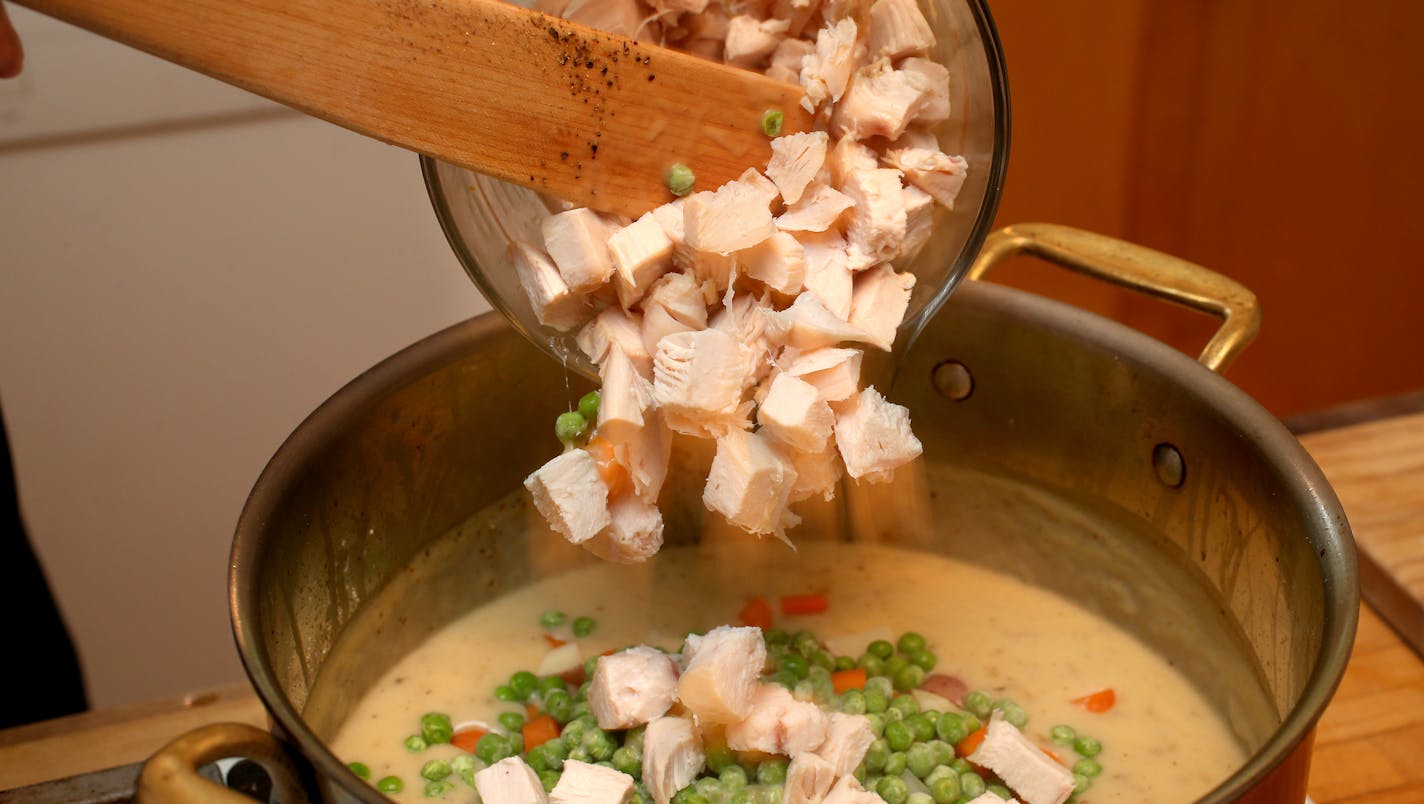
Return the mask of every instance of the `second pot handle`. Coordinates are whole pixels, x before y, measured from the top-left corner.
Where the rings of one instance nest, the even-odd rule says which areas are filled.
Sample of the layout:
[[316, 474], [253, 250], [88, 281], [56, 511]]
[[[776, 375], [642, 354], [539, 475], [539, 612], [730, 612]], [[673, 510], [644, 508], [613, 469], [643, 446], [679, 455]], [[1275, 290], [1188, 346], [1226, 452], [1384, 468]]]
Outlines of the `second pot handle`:
[[295, 768], [282, 745], [273, 735], [256, 727], [239, 723], [219, 723], [203, 726], [180, 736], [165, 746], [144, 763], [138, 780], [136, 797], [140, 804], [187, 804], [191, 802], [214, 802], [222, 804], [254, 804], [251, 799], [203, 776], [197, 771], [201, 767], [222, 758], [241, 757], [253, 760], [262, 766], [272, 780], [274, 793], [286, 804], [296, 804], [310, 799]]
[[1223, 322], [1197, 359], [1208, 369], [1221, 373], [1254, 338], [1260, 329], [1261, 311], [1256, 296], [1241, 283], [1196, 264], [1141, 246], [1106, 236], [1056, 224], [1028, 223], [1008, 226], [991, 234], [967, 275], [969, 279], [981, 279], [1002, 260], [1024, 252], [1090, 276], [1219, 317]]

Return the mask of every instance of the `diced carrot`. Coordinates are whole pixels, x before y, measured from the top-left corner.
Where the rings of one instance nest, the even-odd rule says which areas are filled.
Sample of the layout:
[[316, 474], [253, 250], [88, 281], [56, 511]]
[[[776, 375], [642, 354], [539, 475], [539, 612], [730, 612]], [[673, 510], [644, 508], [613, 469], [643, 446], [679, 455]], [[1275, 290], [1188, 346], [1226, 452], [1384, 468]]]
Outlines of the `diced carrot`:
[[756, 596], [749, 600], [741, 610], [738, 616], [741, 623], [746, 626], [752, 626], [768, 631], [773, 625], [773, 609], [763, 596]]
[[982, 726], [977, 730], [970, 734], [960, 741], [955, 747], [957, 756], [966, 757], [975, 751], [984, 740], [987, 732], [987, 726]]
[[1070, 702], [1091, 713], [1104, 713], [1112, 709], [1116, 702], [1115, 691], [1111, 688], [1106, 688]]
[[451, 738], [451, 743], [459, 749], [468, 753], [474, 753], [479, 740], [489, 732], [487, 730], [477, 727], [471, 727], [454, 732]]
[[525, 723], [522, 729], [524, 748], [527, 751], [559, 736], [560, 731], [557, 723], [549, 714], [529, 720]]
[[556, 648], [561, 647], [568, 643], [565, 641], [548, 634], [543, 635], [544, 640], [548, 643], [551, 648]]
[[608, 488], [610, 497], [631, 489], [631, 480], [625, 467], [617, 461], [612, 443], [598, 435], [589, 440], [586, 449], [595, 460], [600, 476]]
[[832, 672], [831, 677], [834, 691], [839, 694], [851, 689], [864, 689], [867, 682], [867, 673], [865, 669], [858, 667], [842, 671]]
[[781, 597], [780, 606], [782, 614], [787, 616], [816, 614], [826, 611], [828, 606], [827, 595], [816, 593], [815, 594], [789, 595]]

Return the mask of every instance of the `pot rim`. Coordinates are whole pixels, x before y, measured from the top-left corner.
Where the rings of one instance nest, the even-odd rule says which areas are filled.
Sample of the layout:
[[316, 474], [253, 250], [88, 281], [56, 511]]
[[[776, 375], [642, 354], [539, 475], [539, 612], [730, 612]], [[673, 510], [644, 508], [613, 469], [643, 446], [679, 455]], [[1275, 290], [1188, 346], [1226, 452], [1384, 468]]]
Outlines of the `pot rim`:
[[[1149, 367], [1190, 394], [1210, 400], [1213, 408], [1273, 465], [1290, 467], [1285, 480], [1290, 494], [1301, 502], [1311, 540], [1322, 569], [1324, 617], [1319, 655], [1299, 697], [1276, 731], [1241, 767], [1199, 801], [1231, 801], [1257, 785], [1307, 739], [1339, 683], [1351, 651], [1358, 620], [1359, 588], [1354, 542], [1342, 507], [1319, 467], [1285, 426], [1243, 391], [1188, 356], [1140, 332], [1076, 307], [1004, 286], [971, 281], [957, 292], [993, 311], [1028, 320], [1066, 340], [1109, 351], [1121, 360]], [[406, 347], [359, 375], [311, 413], [287, 438], [256, 481], [238, 521], [229, 565], [229, 604], [234, 637], [246, 674], [281, 732], [291, 739], [322, 775], [362, 801], [381, 802], [386, 798], [354, 775], [311, 730], [279, 686], [258, 630], [258, 594], [255, 574], [239, 570], [255, 565], [265, 545], [260, 533], [284, 490], [325, 442], [347, 429], [381, 398], [509, 325], [492, 311], [449, 327]]]

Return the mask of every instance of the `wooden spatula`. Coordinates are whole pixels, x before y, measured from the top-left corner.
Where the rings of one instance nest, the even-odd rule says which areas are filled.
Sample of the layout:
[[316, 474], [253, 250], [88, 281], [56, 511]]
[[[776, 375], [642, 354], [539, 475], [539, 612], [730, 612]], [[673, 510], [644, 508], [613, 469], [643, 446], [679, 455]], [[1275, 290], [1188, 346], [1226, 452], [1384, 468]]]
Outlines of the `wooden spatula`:
[[768, 108], [784, 112], [786, 133], [808, 129], [810, 117], [799, 107], [800, 89], [759, 75], [610, 34], [493, 0], [19, 0], [20, 4], [251, 91], [365, 135], [605, 211], [634, 216], [672, 198], [664, 183], [666, 169], [680, 161], [693, 169], [699, 189], [715, 187], [768, 160], [769, 140], [759, 125]]

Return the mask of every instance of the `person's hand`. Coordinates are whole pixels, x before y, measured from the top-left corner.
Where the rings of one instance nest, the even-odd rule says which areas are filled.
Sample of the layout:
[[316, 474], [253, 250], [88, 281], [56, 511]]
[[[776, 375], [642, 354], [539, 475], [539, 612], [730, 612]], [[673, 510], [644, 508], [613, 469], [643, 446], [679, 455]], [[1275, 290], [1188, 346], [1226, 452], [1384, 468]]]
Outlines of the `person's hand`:
[[0, 78], [12, 78], [20, 73], [23, 62], [23, 52], [18, 36], [6, 13], [3, 2], [0, 2]]

